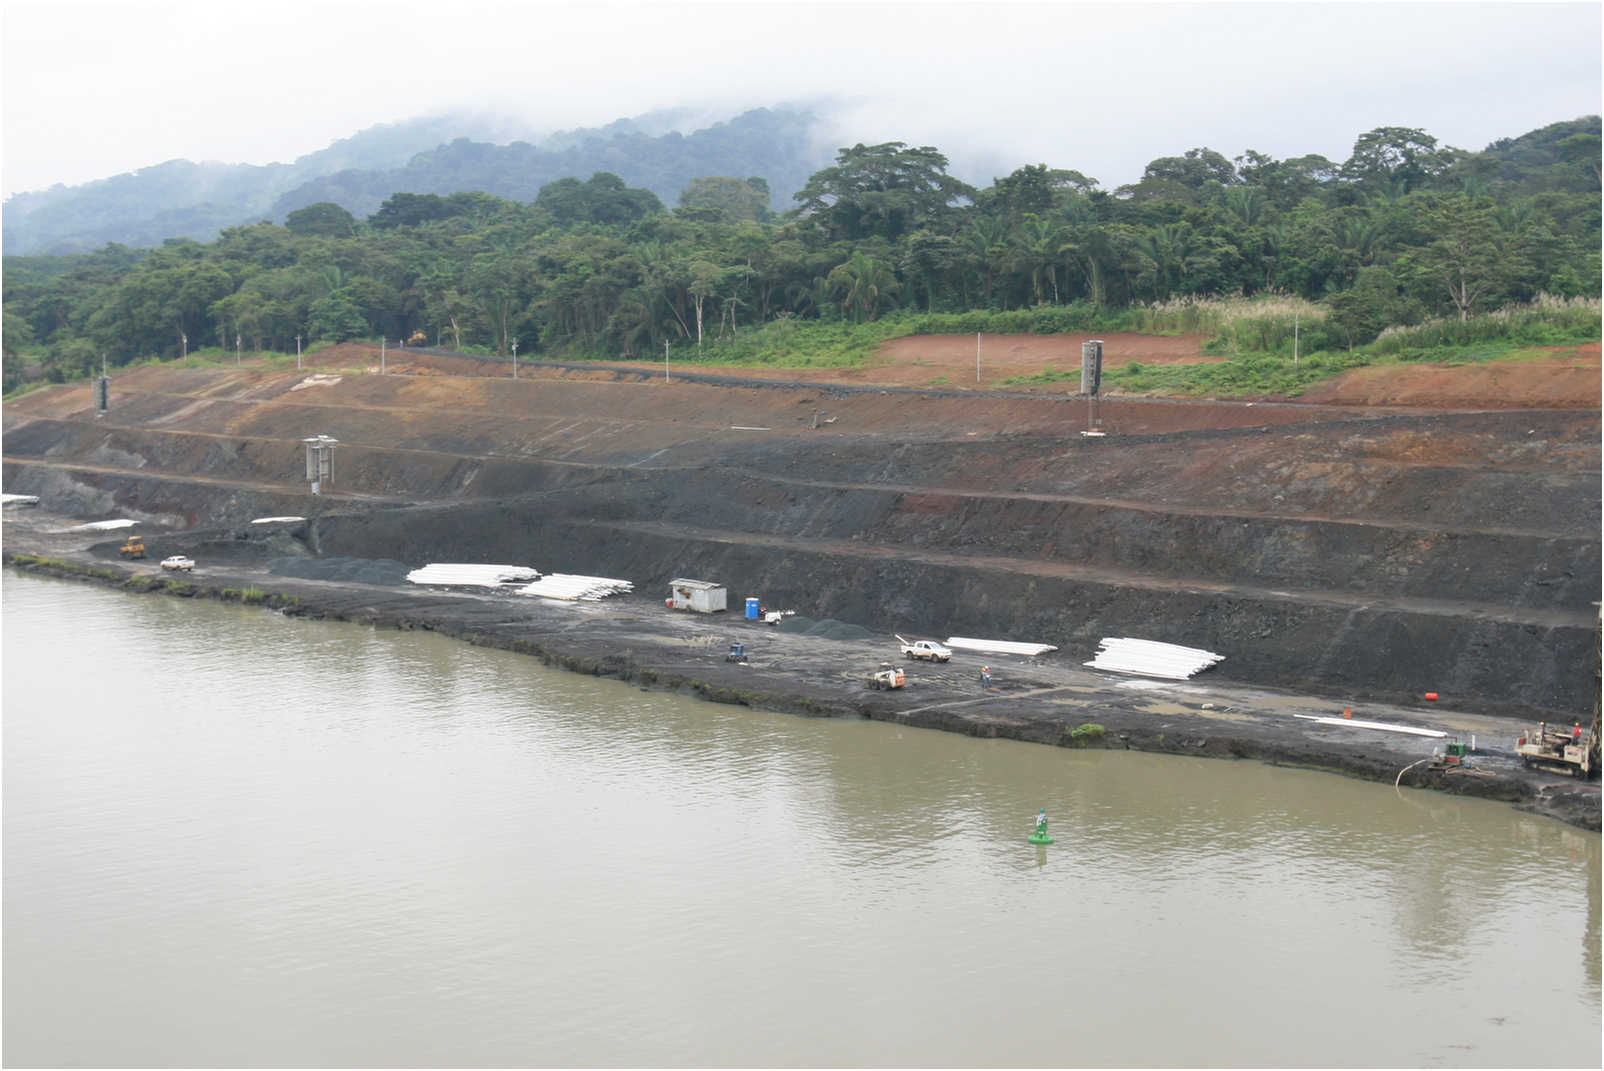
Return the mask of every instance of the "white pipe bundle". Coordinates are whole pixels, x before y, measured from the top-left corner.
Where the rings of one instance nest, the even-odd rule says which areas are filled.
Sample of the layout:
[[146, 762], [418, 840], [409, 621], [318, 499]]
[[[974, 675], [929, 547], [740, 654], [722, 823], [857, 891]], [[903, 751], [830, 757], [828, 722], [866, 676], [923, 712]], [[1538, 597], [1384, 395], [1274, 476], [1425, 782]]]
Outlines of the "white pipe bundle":
[[1014, 654], [1029, 656], [1036, 656], [1057, 650], [1056, 646], [1050, 645], [988, 640], [959, 637], [950, 637], [945, 641], [945, 645], [957, 649], [980, 651], [989, 653]]
[[1183, 681], [1223, 660], [1224, 656], [1203, 650], [1146, 640], [1127, 638], [1103, 638], [1096, 659], [1083, 664], [1093, 668]]
[[541, 574], [535, 568], [506, 565], [443, 563], [433, 563], [407, 573], [407, 581], [422, 585], [498, 587], [509, 584], [522, 584], [539, 578]]
[[1349, 728], [1362, 728], [1435, 738], [1442, 738], [1447, 736], [1446, 732], [1415, 727], [1361, 720], [1295, 714], [1294, 717], [1319, 723]]
[[9, 493], [0, 493], [0, 505], [37, 505], [40, 501], [38, 496]]
[[292, 523], [303, 522], [306, 518], [299, 516], [278, 516], [276, 517], [266, 517], [253, 519], [250, 523], [256, 525], [261, 525], [279, 523]]
[[521, 595], [575, 601], [597, 601], [610, 596], [632, 592], [634, 587], [632, 582], [607, 578], [554, 573], [545, 576], [519, 589], [517, 593]]

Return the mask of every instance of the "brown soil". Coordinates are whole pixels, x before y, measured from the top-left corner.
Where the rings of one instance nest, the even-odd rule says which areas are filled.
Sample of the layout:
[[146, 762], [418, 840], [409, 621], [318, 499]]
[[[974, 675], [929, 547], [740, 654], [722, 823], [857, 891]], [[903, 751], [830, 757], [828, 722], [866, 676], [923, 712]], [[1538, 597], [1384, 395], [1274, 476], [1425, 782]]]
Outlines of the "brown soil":
[[1458, 366], [1436, 365], [1393, 365], [1357, 369], [1306, 390], [1298, 400], [1316, 404], [1496, 409], [1557, 408], [1595, 408], [1601, 405], [1600, 342], [1585, 345], [1545, 347], [1543, 358]]
[[[949, 386], [955, 389], [979, 389], [1002, 386], [1010, 379], [1052, 371], [1073, 372], [1080, 368], [1082, 344], [1090, 335], [982, 335], [979, 341], [980, 384], [976, 385], [976, 337], [968, 335], [919, 335], [892, 340], [881, 347], [865, 368], [843, 381], [891, 386]], [[1209, 363], [1223, 359], [1201, 354], [1202, 336], [1184, 335], [1172, 337], [1114, 333], [1103, 335], [1105, 366], [1116, 367], [1136, 361], [1146, 365]], [[1063, 383], [1039, 387], [1057, 395], [1066, 392]], [[1009, 389], [1032, 389], [1027, 386], [1009, 385]]]
[[[1295, 401], [1314, 405], [1453, 409], [1596, 408], [1601, 405], [1601, 345], [1545, 347], [1542, 357], [1471, 365], [1388, 365], [1354, 370], [1305, 390]], [[934, 388], [960, 391], [991, 390], [1062, 395], [1076, 387], [1072, 380], [1040, 385], [1009, 383], [1012, 379], [1051, 371], [1072, 372], [1079, 368], [1082, 335], [983, 335], [980, 341], [980, 378], [976, 380], [976, 338], [969, 335], [920, 335], [888, 341], [862, 368], [784, 369], [670, 364], [670, 376], [721, 374], [743, 378], [807, 384]], [[1157, 336], [1128, 333], [1103, 334], [1105, 366], [1197, 364], [1224, 360], [1202, 354], [1200, 335]], [[509, 362], [396, 349], [385, 354], [385, 368], [395, 374], [485, 377], [510, 376]], [[318, 367], [379, 371], [379, 350], [368, 343], [348, 343], [319, 351], [310, 361]], [[568, 368], [563, 378], [611, 378], [611, 369], [660, 373], [661, 363], [611, 361], [592, 372]], [[545, 363], [531, 362], [525, 375]]]

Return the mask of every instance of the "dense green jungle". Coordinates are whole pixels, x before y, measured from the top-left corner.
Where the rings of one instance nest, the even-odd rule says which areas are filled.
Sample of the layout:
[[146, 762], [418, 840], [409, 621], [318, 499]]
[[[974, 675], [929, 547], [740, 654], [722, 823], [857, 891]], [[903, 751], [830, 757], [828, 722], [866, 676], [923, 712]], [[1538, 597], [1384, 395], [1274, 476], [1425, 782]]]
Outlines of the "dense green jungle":
[[529, 202], [483, 193], [394, 193], [363, 219], [330, 200], [307, 205], [274, 222], [229, 227], [210, 243], [173, 238], [152, 249], [110, 244], [92, 253], [4, 257], [4, 388], [8, 393], [146, 360], [232, 360], [367, 339], [523, 358], [653, 359], [714, 364], [853, 365], [889, 337], [926, 332], [1198, 331], [1225, 362], [1166, 371], [1165, 388], [1180, 393], [1296, 392], [1299, 384], [1374, 360], [1484, 360], [1527, 347], [1598, 340], [1600, 330], [1600, 117], [1556, 123], [1474, 152], [1448, 148], [1420, 129], [1383, 126], [1359, 136], [1345, 162], [1313, 155], [1280, 160], [1250, 150], [1232, 159], [1205, 147], [1151, 161], [1139, 182], [1109, 190], [1079, 171], [1029, 164], [978, 189], [953, 177], [940, 150], [894, 142], [844, 148], [796, 192], [792, 209], [776, 214], [766, 177], [711, 175], [689, 179], [673, 206], [608, 172], [548, 181]]

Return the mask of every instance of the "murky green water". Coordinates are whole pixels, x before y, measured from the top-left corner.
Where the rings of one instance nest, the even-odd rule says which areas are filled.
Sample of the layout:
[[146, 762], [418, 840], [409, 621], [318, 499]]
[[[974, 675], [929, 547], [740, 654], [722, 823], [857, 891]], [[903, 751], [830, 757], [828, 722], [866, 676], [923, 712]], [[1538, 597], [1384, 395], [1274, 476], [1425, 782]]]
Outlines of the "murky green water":
[[[4, 1062], [10, 1066], [465, 1065], [1599, 1066], [1600, 1062], [1600, 838], [1503, 807], [1245, 763], [1069, 751], [854, 722], [809, 720], [711, 705], [547, 670], [530, 659], [418, 635], [296, 621], [252, 609], [123, 594], [8, 574], [4, 577]], [[1058, 843], [1038, 850], [1024, 840], [1043, 805]]]

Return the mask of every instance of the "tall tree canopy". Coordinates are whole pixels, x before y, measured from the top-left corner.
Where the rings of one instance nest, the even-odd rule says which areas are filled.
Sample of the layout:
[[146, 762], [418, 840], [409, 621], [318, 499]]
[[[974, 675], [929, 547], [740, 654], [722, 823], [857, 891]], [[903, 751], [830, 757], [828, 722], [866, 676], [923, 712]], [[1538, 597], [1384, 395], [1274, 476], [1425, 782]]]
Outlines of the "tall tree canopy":
[[815, 173], [795, 197], [800, 218], [817, 224], [829, 238], [853, 241], [874, 236], [894, 240], [922, 227], [942, 224], [961, 200], [974, 198], [974, 189], [946, 173], [948, 159], [932, 147], [908, 148], [904, 142], [890, 142], [869, 146], [861, 144], [840, 151], [835, 165]]

